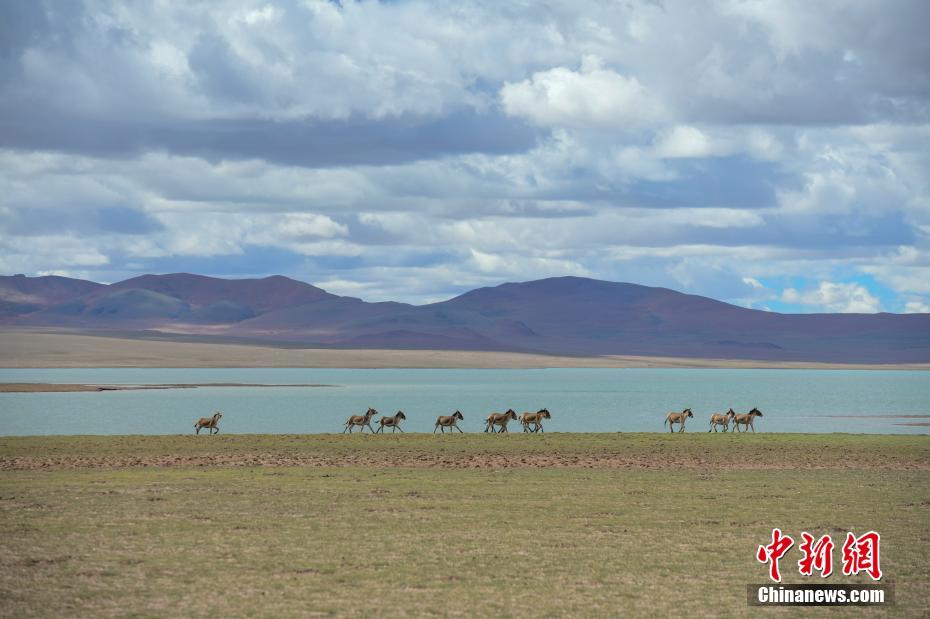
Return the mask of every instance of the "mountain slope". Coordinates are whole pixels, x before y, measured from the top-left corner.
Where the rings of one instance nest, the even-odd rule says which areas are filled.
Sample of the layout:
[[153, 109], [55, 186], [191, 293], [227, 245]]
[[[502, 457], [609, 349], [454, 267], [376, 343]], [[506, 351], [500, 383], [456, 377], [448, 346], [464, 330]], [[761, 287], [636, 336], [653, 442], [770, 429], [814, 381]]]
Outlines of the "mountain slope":
[[57, 276], [27, 277], [21, 274], [12, 276], [0, 276], [0, 319], [32, 313], [104, 287], [104, 285], [88, 281]]
[[230, 280], [183, 273], [162, 275], [145, 275], [106, 286], [101, 286], [61, 303], [45, 307], [23, 319], [25, 323], [69, 326], [158, 328], [176, 324], [234, 324], [269, 312], [337, 297], [308, 284], [280, 276], [257, 279]]
[[782, 314], [739, 307], [703, 297], [684, 294], [667, 289], [573, 277], [561, 277], [475, 290], [435, 306], [445, 308], [468, 309], [490, 317], [519, 321], [537, 334], [532, 338], [513, 336], [505, 340], [513, 347], [532, 347], [547, 352], [586, 354], [627, 354], [738, 358], [889, 362], [930, 358], [930, 315], [860, 314]]
[[[100, 329], [144, 329], [340, 347], [425, 348], [520, 351], [586, 355], [608, 354], [873, 363], [930, 362], [930, 314], [781, 314], [738, 307], [715, 300], [661, 288], [572, 277], [561, 277], [478, 289], [440, 303], [420, 306], [391, 302], [370, 303], [354, 298], [337, 296], [305, 283], [278, 276], [260, 279], [228, 280], [189, 274], [145, 275], [107, 286], [87, 282], [14, 277], [0, 279], [0, 297], [19, 304], [18, 309], [0, 315], [0, 324], [53, 326]], [[36, 300], [29, 306], [22, 298]]]

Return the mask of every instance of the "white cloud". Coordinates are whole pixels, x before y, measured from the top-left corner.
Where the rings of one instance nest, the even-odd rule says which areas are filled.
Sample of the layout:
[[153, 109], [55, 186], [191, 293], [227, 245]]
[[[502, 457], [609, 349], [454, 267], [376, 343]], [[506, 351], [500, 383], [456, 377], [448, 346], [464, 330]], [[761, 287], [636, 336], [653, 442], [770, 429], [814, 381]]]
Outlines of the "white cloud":
[[692, 126], [678, 125], [662, 131], [656, 136], [654, 149], [659, 157], [670, 158], [700, 158], [728, 154], [732, 148], [724, 142], [714, 141], [702, 131]]
[[310, 237], [323, 237], [344, 236], [348, 235], [348, 228], [343, 224], [339, 224], [327, 216], [310, 213], [292, 213], [284, 216], [277, 226], [278, 231], [284, 236], [297, 238]]
[[[889, 308], [918, 307], [930, 292], [930, 126], [925, 85], [929, 81], [926, 2], [901, 0], [891, 12], [881, 2], [782, 4], [720, 0], [696, 10], [688, 3], [514, 3], [238, 2], [132, 4], [97, 0], [67, 4], [82, 15], [47, 21], [52, 30], [29, 32], [0, 65], [2, 87], [0, 141], [0, 268], [8, 272], [62, 271], [111, 280], [196, 256], [199, 264], [244, 264], [254, 255], [278, 255], [294, 275], [380, 298], [422, 298], [435, 292], [566, 272], [688, 288], [692, 292], [753, 303], [774, 293], [758, 287], [770, 278], [789, 277], [812, 283], [787, 294], [810, 308], [875, 308], [875, 296], [821, 285], [866, 272], [898, 296], [884, 301]], [[104, 229], [111, 212], [156, 225]], [[254, 274], [283, 268], [255, 261]]]
[[654, 122], [664, 115], [663, 105], [635, 76], [627, 77], [609, 69], [603, 68], [601, 58], [585, 55], [579, 71], [558, 67], [535, 73], [531, 78], [515, 83], [505, 83], [500, 92], [501, 102], [508, 115], [525, 117], [538, 125], [568, 127], [608, 127], [622, 129], [636, 128]]
[[905, 303], [904, 313], [930, 313], [930, 304], [922, 301], [909, 301]]
[[881, 311], [881, 304], [879, 299], [871, 294], [864, 286], [852, 283], [838, 283], [822, 281], [816, 289], [801, 291], [789, 287], [783, 291], [781, 300], [787, 303], [802, 305], [820, 312], [859, 313], [873, 313]]

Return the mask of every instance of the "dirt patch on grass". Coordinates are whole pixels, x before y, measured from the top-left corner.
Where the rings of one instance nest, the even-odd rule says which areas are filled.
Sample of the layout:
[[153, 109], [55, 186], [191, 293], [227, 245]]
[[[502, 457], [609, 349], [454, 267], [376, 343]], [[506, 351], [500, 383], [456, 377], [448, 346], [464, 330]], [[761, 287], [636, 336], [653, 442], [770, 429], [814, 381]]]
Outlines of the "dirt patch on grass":
[[[665, 454], [624, 453], [575, 455], [571, 454], [471, 454], [454, 456], [438, 454], [353, 454], [344, 455], [239, 453], [235, 454], [88, 457], [82, 456], [0, 457], [0, 471], [31, 470], [138, 468], [143, 467], [353, 467], [376, 468], [392, 467], [474, 469], [489, 470], [519, 468], [615, 468], [641, 470], [734, 470], [732, 459], [716, 454], [708, 454], [700, 457], [672, 456]], [[821, 457], [817, 452], [801, 457], [787, 458], [780, 454], [761, 452], [748, 457], [741, 456], [739, 470], [838, 470], [849, 469], [930, 470], [930, 457], [911, 460], [889, 459], [868, 455], [837, 461], [835, 457]]]

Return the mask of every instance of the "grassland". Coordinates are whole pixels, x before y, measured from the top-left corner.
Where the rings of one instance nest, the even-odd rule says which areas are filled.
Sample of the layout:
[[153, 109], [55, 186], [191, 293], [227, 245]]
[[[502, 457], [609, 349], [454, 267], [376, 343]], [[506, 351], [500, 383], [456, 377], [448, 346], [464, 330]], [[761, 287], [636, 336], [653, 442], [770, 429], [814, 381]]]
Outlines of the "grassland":
[[[545, 436], [382, 436], [46, 437], [0, 438], [0, 616], [311, 616], [318, 615], [567, 616], [748, 616], [760, 612], [745, 605], [745, 584], [765, 582], [765, 568], [752, 557], [776, 525], [797, 538], [802, 530], [842, 537], [846, 531], [881, 531], [883, 570], [896, 587], [896, 607], [871, 613], [917, 617], [930, 613], [930, 438], [917, 436], [554, 434]], [[794, 548], [782, 563], [787, 582], [799, 582]], [[866, 582], [834, 575], [829, 582]]]

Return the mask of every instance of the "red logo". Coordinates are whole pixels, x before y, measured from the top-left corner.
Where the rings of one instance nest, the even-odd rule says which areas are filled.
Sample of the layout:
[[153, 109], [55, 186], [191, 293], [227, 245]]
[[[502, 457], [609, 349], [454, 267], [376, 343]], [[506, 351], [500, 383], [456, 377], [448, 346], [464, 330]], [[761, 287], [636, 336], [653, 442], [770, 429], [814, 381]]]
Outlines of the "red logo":
[[782, 536], [781, 529], [775, 528], [772, 532], [772, 543], [766, 546], [759, 546], [756, 557], [758, 561], [764, 564], [770, 562], [770, 578], [776, 582], [781, 582], [781, 577], [778, 562], [791, 547], [795, 541], [789, 536]]
[[860, 571], [864, 571], [874, 580], [880, 580], [882, 576], [879, 562], [880, 544], [880, 535], [874, 531], [870, 531], [857, 538], [852, 532], [847, 533], [847, 537], [842, 549], [843, 561], [843, 575], [857, 575]]
[[825, 578], [831, 575], [833, 570], [832, 552], [834, 547], [834, 543], [829, 535], [824, 535], [814, 543], [814, 537], [807, 532], [802, 532], [803, 541], [798, 548], [804, 556], [798, 561], [800, 575], [811, 576], [814, 569], [820, 572], [821, 577]]
[[[842, 548], [843, 575], [852, 576], [864, 571], [874, 580], [880, 580], [883, 576], [880, 566], [880, 534], [874, 531], [870, 531], [857, 538], [853, 532], [848, 532]], [[833, 555], [834, 543], [830, 535], [826, 534], [817, 539], [808, 532], [801, 532], [802, 542], [798, 547], [803, 557], [797, 562], [801, 576], [812, 576], [815, 569], [823, 579], [829, 576], [833, 573]], [[783, 534], [779, 528], [773, 528], [771, 544], [758, 546], [756, 557], [760, 563], [769, 564], [771, 581], [781, 582], [779, 562], [794, 544], [793, 538]]]

